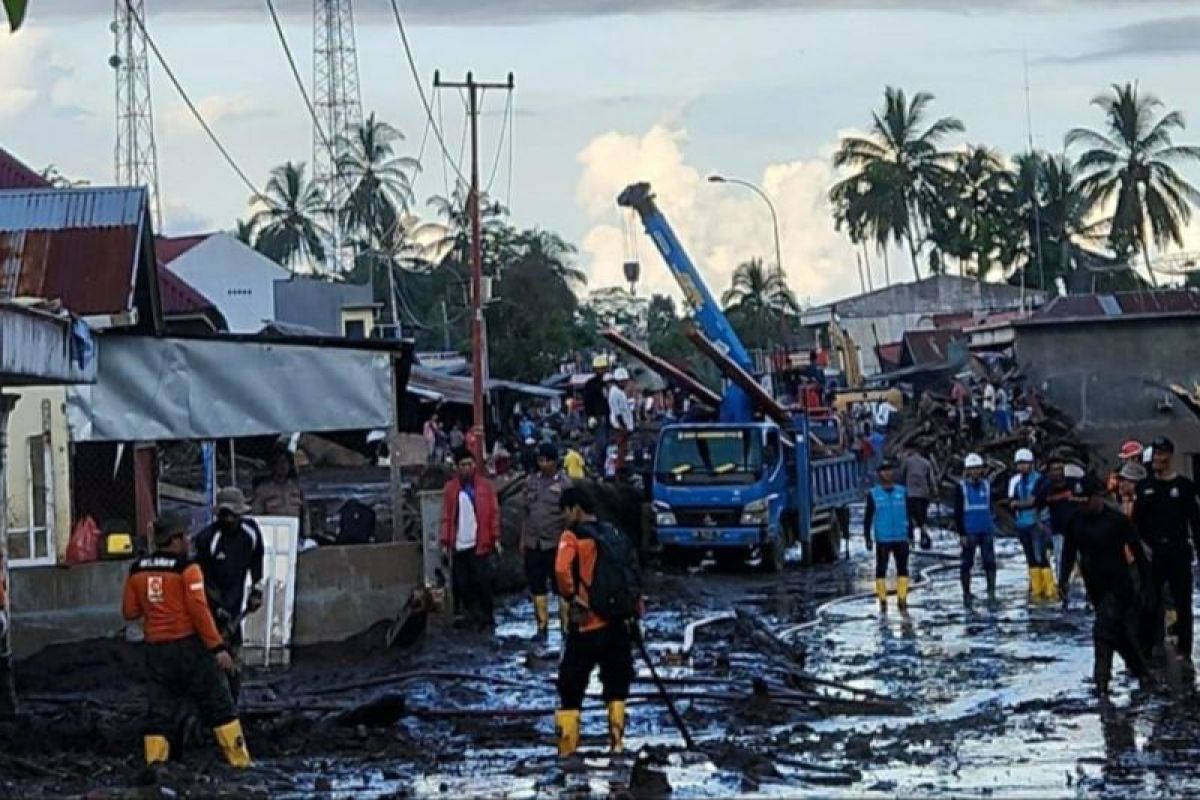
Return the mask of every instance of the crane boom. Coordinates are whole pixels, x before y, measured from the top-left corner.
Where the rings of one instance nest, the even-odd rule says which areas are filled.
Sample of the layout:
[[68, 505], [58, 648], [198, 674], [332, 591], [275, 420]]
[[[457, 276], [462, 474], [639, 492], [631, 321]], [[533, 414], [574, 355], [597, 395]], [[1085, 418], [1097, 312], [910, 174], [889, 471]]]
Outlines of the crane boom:
[[[629, 185], [618, 196], [618, 205], [635, 210], [641, 219], [647, 233], [653, 241], [680, 287], [697, 325], [707, 338], [718, 346], [745, 372], [753, 373], [753, 361], [664, 215], [657, 205], [649, 183], [642, 182]], [[721, 406], [721, 420], [729, 423], [753, 420], [751, 400], [744, 390], [732, 384], [726, 387]]]

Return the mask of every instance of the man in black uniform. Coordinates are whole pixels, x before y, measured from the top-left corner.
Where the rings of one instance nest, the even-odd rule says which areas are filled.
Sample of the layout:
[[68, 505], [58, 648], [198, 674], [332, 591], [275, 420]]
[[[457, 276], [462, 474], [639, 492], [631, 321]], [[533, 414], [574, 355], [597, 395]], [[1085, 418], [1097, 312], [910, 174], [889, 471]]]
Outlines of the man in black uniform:
[[583, 386], [582, 395], [586, 424], [593, 437], [593, 442], [590, 454], [591, 466], [602, 476], [609, 431], [609, 409], [607, 397], [607, 385], [605, 380], [609, 365], [608, 356], [598, 355], [593, 360], [593, 374]]
[[[1098, 694], [1108, 693], [1114, 652], [1119, 653], [1129, 672], [1143, 682], [1149, 679], [1149, 672], [1139, 647], [1138, 623], [1140, 614], [1139, 602], [1143, 600], [1150, 575], [1150, 568], [1133, 526], [1125, 516], [1105, 503], [1105, 490], [1101, 480], [1089, 475], [1082, 482], [1083, 504], [1066, 524], [1060, 582], [1064, 587], [1078, 557], [1088, 597], [1095, 611], [1093, 630], [1094, 652], [1094, 680]], [[1068, 607], [1069, 594], [1062, 592], [1063, 609]]]
[[[241, 621], [244, 615], [256, 612], [262, 605], [262, 588], [264, 552], [262, 533], [255, 521], [245, 516], [252, 510], [243, 493], [234, 486], [218, 490], [216, 521], [198, 533], [194, 543], [196, 558], [203, 572], [212, 614], [236, 661], [242, 644]], [[236, 703], [240, 693], [240, 680], [235, 670], [230, 672], [230, 689]], [[248, 598], [245, 591], [247, 574], [250, 578], [251, 588]]]
[[[1174, 629], [1178, 637], [1178, 655], [1186, 662], [1191, 662], [1193, 641], [1193, 621], [1192, 602], [1193, 586], [1192, 565], [1195, 557], [1194, 542], [1200, 542], [1200, 509], [1195, 483], [1176, 473], [1174, 467], [1174, 443], [1163, 436], [1152, 443], [1152, 475], [1137, 486], [1133, 517], [1139, 535], [1151, 550], [1153, 599], [1157, 603], [1161, 603], [1163, 585], [1169, 586], [1176, 614]], [[1162, 610], [1160, 605], [1154, 612], [1152, 629], [1146, 632], [1145, 644], [1149, 647], [1160, 645], [1164, 639]]]

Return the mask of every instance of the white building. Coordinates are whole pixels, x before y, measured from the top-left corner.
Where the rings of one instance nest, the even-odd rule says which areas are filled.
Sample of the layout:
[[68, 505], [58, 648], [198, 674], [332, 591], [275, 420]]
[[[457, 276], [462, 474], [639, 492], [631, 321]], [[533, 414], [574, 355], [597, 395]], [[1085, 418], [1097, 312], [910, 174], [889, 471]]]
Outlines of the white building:
[[224, 317], [231, 333], [258, 333], [267, 322], [276, 320], [275, 281], [289, 277], [289, 271], [227, 233], [220, 232], [201, 237], [187, 237], [183, 239], [160, 239], [156, 248], [161, 261], [214, 304]]

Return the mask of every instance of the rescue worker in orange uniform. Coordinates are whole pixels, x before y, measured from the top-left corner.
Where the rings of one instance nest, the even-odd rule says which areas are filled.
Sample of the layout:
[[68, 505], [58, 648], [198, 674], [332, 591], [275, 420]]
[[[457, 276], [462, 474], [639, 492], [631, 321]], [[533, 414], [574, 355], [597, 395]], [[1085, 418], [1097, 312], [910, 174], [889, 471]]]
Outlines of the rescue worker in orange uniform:
[[[557, 588], [569, 605], [569, 624], [557, 681], [560, 705], [555, 718], [559, 757], [571, 756], [579, 745], [581, 708], [593, 669], [599, 667], [602, 695], [607, 707], [610, 749], [614, 754], [623, 752], [626, 702], [634, 675], [632, 636], [637, 635], [636, 625], [643, 608], [635, 570], [628, 572], [621, 568], [620, 560], [632, 566], [634, 551], [622, 533], [596, 517], [594, 500], [579, 487], [569, 487], [562, 492], [560, 503], [566, 527], [560, 538], [555, 565]], [[621, 595], [630, 601], [630, 607], [620, 616], [606, 618], [591, 606], [605, 607], [604, 597]], [[599, 563], [602, 558], [613, 560], [603, 569], [611, 569], [621, 582], [592, 592], [601, 574]]]
[[154, 524], [155, 552], [134, 562], [124, 588], [122, 615], [128, 621], [142, 619], [146, 668], [150, 680], [144, 750], [148, 766], [167, 761], [171, 752], [167, 732], [175, 726], [181, 702], [193, 701], [204, 723], [212, 728], [227, 762], [234, 767], [247, 767], [252, 762], [223, 670], [228, 673], [235, 665], [209, 609], [201, 567], [189, 560], [186, 524], [179, 518], [167, 514]]

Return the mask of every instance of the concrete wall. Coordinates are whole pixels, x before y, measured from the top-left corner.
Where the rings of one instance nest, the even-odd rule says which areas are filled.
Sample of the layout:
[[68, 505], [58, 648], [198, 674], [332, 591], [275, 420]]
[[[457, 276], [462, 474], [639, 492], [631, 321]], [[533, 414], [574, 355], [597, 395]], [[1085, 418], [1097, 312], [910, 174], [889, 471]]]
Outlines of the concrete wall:
[[13, 621], [12, 634], [14, 652], [17, 658], [27, 657], [52, 644], [102, 637], [113, 635], [123, 625], [120, 610], [124, 582], [130, 566], [129, 561], [110, 561], [68, 567], [35, 567], [12, 570], [10, 574]]
[[300, 554], [297, 564], [295, 620], [293, 634], [293, 644], [304, 645], [340, 640], [360, 632], [381, 620], [394, 618], [404, 605], [413, 589], [422, 583], [422, 549], [420, 543], [399, 542], [379, 544], [321, 548]]
[[[338, 641], [362, 631], [378, 621], [395, 617], [421, 579], [422, 548], [419, 542], [324, 547], [298, 555], [293, 643], [299, 645]], [[36, 567], [12, 571], [13, 647], [17, 658], [27, 657], [50, 645], [114, 635], [123, 624], [119, 608], [130, 561], [92, 563], [68, 568]]]
[[288, 278], [287, 270], [225, 232], [212, 235], [171, 262], [170, 269], [215, 304], [225, 318], [232, 333], [257, 333], [266, 322], [275, 319], [275, 280]]
[[[20, 397], [10, 416], [8, 428], [7, 493], [5, 508], [10, 537], [10, 555], [16, 567], [25, 556], [35, 556], [53, 563], [64, 556], [69, 539], [71, 523], [70, 460], [69, 441], [65, 416], [65, 389], [61, 387], [16, 389], [8, 393]], [[50, 531], [48, 552], [43, 543], [35, 542], [36, 552], [30, 553], [27, 530], [30, 510], [30, 437], [48, 437], [50, 467], [48, 473], [48, 494], [46, 498]]]
[[1162, 412], [1157, 407], [1173, 382], [1190, 387], [1200, 382], [1200, 318], [1179, 318], [1166, 320], [1110, 321], [1041, 326], [1016, 326], [1015, 356], [1034, 386], [1078, 422], [1081, 435], [1105, 454], [1114, 453], [1124, 439], [1136, 438], [1144, 442], [1163, 434], [1173, 439], [1181, 456], [1180, 469], [1189, 475], [1193, 470], [1192, 457], [1200, 454], [1200, 421], [1176, 400], [1172, 411]]

